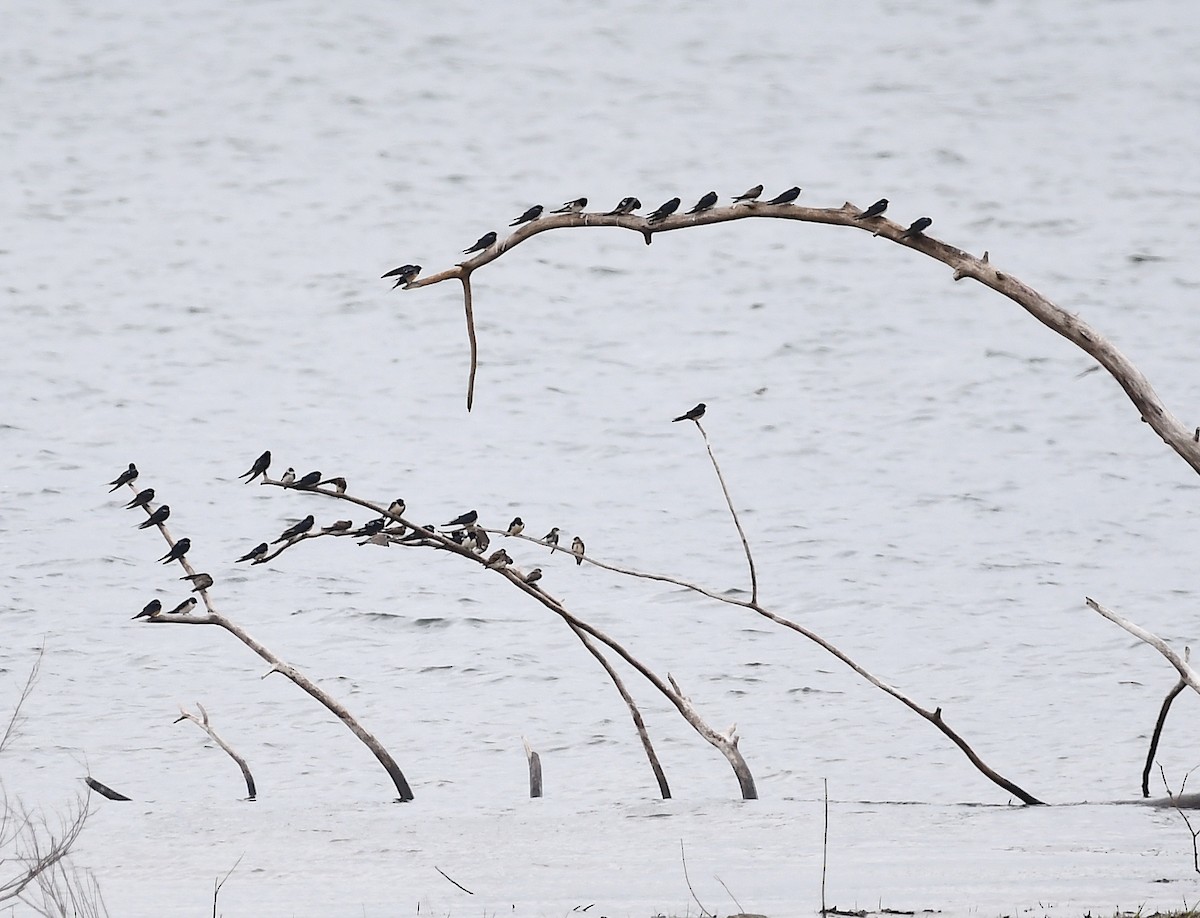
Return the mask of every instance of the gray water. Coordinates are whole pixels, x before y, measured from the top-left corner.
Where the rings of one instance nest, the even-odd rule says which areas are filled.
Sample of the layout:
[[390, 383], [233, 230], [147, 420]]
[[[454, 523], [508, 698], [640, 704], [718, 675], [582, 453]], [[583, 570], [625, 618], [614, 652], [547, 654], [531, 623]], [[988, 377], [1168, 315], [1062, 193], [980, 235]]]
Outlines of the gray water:
[[[548, 232], [475, 276], [481, 358], [475, 411], [465, 413], [466, 343], [457, 284], [393, 293], [377, 275], [408, 260], [435, 272], [533, 203], [644, 201], [801, 184], [809, 205], [889, 199], [894, 220], [933, 216], [932, 235], [990, 258], [1111, 336], [1190, 425], [1196, 401], [1199, 38], [1191, 4], [1163, 2], [769, 4], [322, 4], [299, 0], [236, 4], [10, 4], [0, 30], [3, 298], [0, 517], [0, 700], [6, 710], [43, 640], [47, 656], [22, 734], [3, 759], [4, 789], [53, 813], [93, 774], [136, 802], [99, 802], [77, 850], [116, 915], [194, 915], [209, 908], [212, 880], [243, 858], [220, 895], [224, 915], [562, 914], [591, 903], [602, 916], [693, 912], [679, 849], [701, 902], [723, 915], [740, 907], [781, 917], [819, 908], [823, 780], [830, 794], [829, 903], [987, 915], [1181, 906], [1200, 897], [1188, 833], [1175, 813], [1106, 804], [1136, 796], [1148, 732], [1174, 675], [1155, 653], [1084, 608], [1089, 594], [1182, 646], [1197, 635], [1192, 566], [1194, 474], [1144, 427], [1116, 384], [1016, 306], [914, 252], [837, 228], [756, 220], [661, 236], [650, 249], [627, 231]], [[736, 721], [762, 800], [742, 803], [727, 764], [643, 683], [630, 677], [677, 797], [660, 802], [620, 697], [568, 630], [501, 580], [448, 558], [326, 541], [249, 570], [232, 559], [310, 511], [328, 523], [346, 507], [235, 481], [265, 447], [282, 467], [345, 475], [364, 498], [406, 497], [412, 518], [441, 521], [475, 506], [487, 523], [582, 534], [595, 557], [736, 590], [748, 584], [736, 536], [695, 429], [668, 420], [698, 401], [758, 561], [763, 599], [945, 715], [992, 765], [1043, 799], [1075, 807], [1016, 809], [939, 734], [817, 648], [744, 612], [665, 585], [624, 579], [521, 544], [517, 564], [546, 568], [545, 587], [681, 686], [717, 728]], [[417, 795], [402, 807], [375, 761], [340, 724], [219, 629], [138, 626], [128, 619], [153, 595], [179, 600], [178, 570], [152, 564], [166, 548], [101, 486], [132, 460], [173, 509], [172, 532], [193, 539], [192, 564], [216, 577], [215, 604], [345, 702], [397, 757]], [[198, 700], [253, 766], [261, 799], [248, 804], [236, 768], [176, 711]], [[1183, 696], [1159, 756], [1174, 784], [1196, 763]], [[548, 797], [528, 801], [522, 736], [542, 753]]]

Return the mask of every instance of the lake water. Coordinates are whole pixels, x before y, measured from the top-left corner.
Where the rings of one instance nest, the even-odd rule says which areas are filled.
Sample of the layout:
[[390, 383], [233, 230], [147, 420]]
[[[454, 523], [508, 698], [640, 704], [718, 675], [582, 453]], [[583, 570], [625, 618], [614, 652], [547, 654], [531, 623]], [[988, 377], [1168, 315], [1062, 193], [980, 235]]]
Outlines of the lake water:
[[[1063, 914], [1180, 906], [1200, 899], [1189, 834], [1176, 813], [1110, 803], [1137, 797], [1148, 732], [1175, 675], [1157, 655], [1083, 606], [1089, 594], [1181, 646], [1197, 635], [1192, 471], [1156, 440], [1114, 382], [1012, 303], [912, 251], [835, 227], [753, 220], [661, 236], [650, 249], [624, 230], [544, 233], [475, 275], [480, 363], [475, 411], [464, 411], [467, 353], [458, 285], [392, 292], [377, 276], [406, 261], [436, 272], [533, 203], [659, 201], [802, 184], [809, 205], [890, 199], [893, 220], [933, 216], [932, 236], [981, 254], [1093, 323], [1135, 361], [1178, 415], [1200, 425], [1198, 269], [1200, 47], [1191, 6], [1177, 2], [594, 3], [446, 4], [273, 2], [155, 6], [12, 3], [0, 31], [3, 303], [0, 516], [0, 709], [7, 710], [43, 641], [44, 671], [1, 770], [6, 792], [54, 813], [90, 774], [135, 798], [127, 805], [98, 800], [75, 857], [98, 876], [113, 915], [184, 916], [209, 909], [212, 881], [243, 858], [220, 895], [227, 916], [525, 914], [694, 914], [679, 849], [700, 902], [723, 915], [741, 908], [782, 918], [819, 909], [825, 779], [830, 799], [827, 901], [844, 908], [935, 909], [946, 915]], [[762, 598], [945, 716], [993, 767], [1056, 807], [1016, 808], [937, 732], [813, 645], [754, 616], [670, 586], [621, 578], [525, 544], [509, 549], [521, 567], [543, 566], [545, 588], [681, 686], [718, 730], [735, 721], [762, 799], [743, 803], [727, 764], [643, 682], [628, 674], [676, 796], [660, 802], [623, 703], [569, 630], [505, 583], [452, 557], [326, 541], [249, 570], [232, 559], [309, 512], [330, 523], [348, 507], [235, 480], [266, 447], [282, 467], [345, 475], [360, 497], [408, 500], [410, 518], [443, 521], [473, 507], [493, 527], [521, 514], [534, 536], [558, 525], [602, 560], [700, 581], [718, 591], [746, 588], [745, 562], [697, 431], [669, 419], [698, 402], [759, 564]], [[148, 598], [182, 599], [177, 570], [152, 563], [166, 548], [102, 487], [132, 460], [172, 508], [171, 531], [193, 539], [192, 564], [213, 574], [215, 605], [342, 700], [396, 756], [417, 796], [402, 806], [374, 760], [343, 726], [221, 630], [131, 623]], [[199, 700], [253, 767], [261, 796], [248, 804], [237, 769], [176, 711]], [[1159, 758], [1174, 787], [1197, 762], [1185, 694], [1164, 736]], [[522, 736], [542, 754], [547, 797], [529, 801]]]

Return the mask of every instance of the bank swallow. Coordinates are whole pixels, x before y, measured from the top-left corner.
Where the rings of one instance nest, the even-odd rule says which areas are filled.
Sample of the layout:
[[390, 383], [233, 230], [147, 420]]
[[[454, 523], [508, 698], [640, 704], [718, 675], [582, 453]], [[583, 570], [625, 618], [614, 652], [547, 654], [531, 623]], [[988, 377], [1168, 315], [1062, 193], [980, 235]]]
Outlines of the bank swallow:
[[287, 488], [289, 486], [294, 482], [296, 477], [294, 469], [291, 467], [288, 468], [280, 479], [280, 484]]
[[471, 510], [457, 517], [443, 526], [447, 527], [460, 526], [471, 526], [478, 520], [478, 514], [475, 510]]
[[604, 214], [606, 216], [624, 215], [629, 214], [636, 210], [641, 208], [641, 202], [635, 197], [630, 196], [622, 199], [613, 210]]
[[192, 581], [193, 587], [192, 592], [197, 592], [212, 587], [214, 582], [212, 577], [207, 573], [196, 573], [198, 574], [187, 575], [178, 579]]
[[652, 224], [660, 223], [675, 212], [679, 207], [682, 200], [678, 197], [674, 197], [661, 205], [647, 217], [647, 221]]
[[705, 403], [698, 403], [695, 407], [684, 414], [674, 418], [672, 422], [676, 422], [688, 420], [696, 421], [704, 416], [706, 409]]
[[319, 485], [333, 485], [336, 493], [339, 494], [344, 494], [347, 488], [347, 483], [345, 477], [337, 477], [329, 478], [319, 482]]
[[349, 530], [353, 525], [352, 520], [339, 520], [328, 526], [322, 527], [322, 532], [330, 533], [343, 532]]
[[577, 566], [581, 565], [584, 557], [585, 547], [583, 540], [579, 536], [575, 536], [572, 541], [571, 550], [576, 560]]
[[889, 202], [887, 198], [882, 198], [854, 217], [855, 220], [864, 220], [873, 218], [882, 215], [887, 209]]
[[141, 612], [133, 617], [134, 620], [144, 617], [150, 618], [156, 615], [161, 611], [162, 607], [160, 600], [154, 599], [144, 606]]
[[256, 562], [269, 552], [269, 545], [265, 542], [263, 542], [241, 557], [237, 558], [235, 563], [241, 562], [249, 560]]
[[277, 540], [271, 544], [276, 544], [302, 535], [310, 530], [314, 524], [314, 518], [311, 513], [302, 520], [285, 530]]
[[191, 544], [190, 539], [185, 537], [178, 540], [165, 555], [156, 560], [165, 564], [169, 564], [174, 561], [181, 559], [189, 551]]
[[545, 535], [541, 541], [545, 544], [551, 547], [553, 552], [553, 547], [557, 546], [559, 539], [559, 527], [553, 527], [550, 532]]
[[932, 219], [928, 217], [921, 217], [912, 223], [898, 238], [898, 240], [903, 240], [915, 237], [923, 234], [926, 229], [933, 223]]
[[396, 281], [392, 289], [399, 287], [408, 283], [420, 273], [421, 269], [421, 265], [405, 264], [382, 275], [382, 278], [396, 277]]
[[112, 486], [109, 493], [111, 493], [124, 485], [134, 481], [138, 478], [139, 473], [134, 463], [130, 463], [127, 469], [120, 474], [117, 478], [107, 484]]
[[542, 214], [544, 209], [542, 205], [538, 204], [533, 206], [528, 209], [519, 217], [509, 224], [511, 228], [525, 223], [537, 220]]
[[142, 507], [146, 507], [154, 498], [155, 492], [153, 488], [148, 488], [139, 492], [124, 508], [129, 509]]
[[488, 568], [498, 570], [512, 563], [512, 560], [503, 547], [495, 552], [487, 559], [486, 565]]
[[238, 477], [241, 478], [246, 477], [246, 483], [251, 483], [260, 475], [264, 476], [270, 465], [271, 461], [271, 454], [268, 449], [256, 459], [250, 469]]
[[525, 582], [530, 584], [534, 583], [542, 578], [542, 570], [539, 568], [534, 568], [527, 573], [524, 578]]
[[190, 613], [197, 604], [197, 598], [193, 596], [185, 600], [167, 613], [168, 615], [185, 614]]
[[170, 517], [170, 509], [168, 505], [164, 504], [158, 507], [150, 516], [137, 527], [139, 529], [147, 529], [164, 522]]
[[298, 489], [309, 489], [318, 485], [322, 477], [320, 471], [312, 471], [294, 482], [291, 486]]
[[465, 254], [470, 254], [484, 250], [492, 246], [497, 241], [497, 234], [493, 231], [487, 233], [479, 238], [472, 246], [462, 251]]
[[784, 192], [767, 202], [768, 205], [777, 205], [790, 204], [798, 198], [801, 192], [801, 188], [797, 186], [796, 185]]
[[749, 189], [741, 195], [736, 196], [732, 199], [734, 203], [753, 203], [763, 193], [763, 185], [759, 184]]
[[513, 519], [506, 532], [506, 536], [515, 536], [520, 535], [524, 528], [523, 520], [518, 516]]
[[555, 214], [566, 213], [581, 213], [588, 203], [588, 198], [583, 197], [564, 203], [561, 207], [551, 212]]
[[712, 209], [719, 197], [715, 191], [710, 191], [700, 198], [694, 207], [686, 213], [691, 214], [697, 214]]
[[398, 517], [403, 515], [406, 509], [406, 504], [403, 499], [397, 498], [390, 505], [388, 509], [388, 513]]
[[486, 531], [481, 528], [475, 527], [471, 530], [475, 540], [476, 550], [481, 553], [486, 552], [490, 545], [490, 538]]

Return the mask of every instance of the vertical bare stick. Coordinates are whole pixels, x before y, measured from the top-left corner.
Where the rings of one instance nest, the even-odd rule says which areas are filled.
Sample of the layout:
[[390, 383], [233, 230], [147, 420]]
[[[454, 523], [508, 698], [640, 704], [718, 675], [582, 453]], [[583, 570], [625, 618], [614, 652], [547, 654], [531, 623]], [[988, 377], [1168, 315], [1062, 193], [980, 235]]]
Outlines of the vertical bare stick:
[[522, 737], [523, 744], [527, 759], [529, 774], [530, 798], [539, 798], [543, 796], [542, 773], [540, 755], [532, 749], [527, 739]]
[[749, 545], [719, 466], [711, 448], [706, 432], [698, 419], [693, 421], [700, 432], [704, 441], [710, 459], [716, 473], [734, 523], [743, 546], [749, 569], [751, 584], [751, 604], [757, 603], [757, 582], [755, 566]]
[[701, 915], [707, 918], [716, 918], [713, 914], [707, 911], [698, 898], [695, 893], [689, 878], [687, 868], [683, 842], [681, 838], [681, 857], [686, 884], [693, 899], [701, 910]]
[[[1149, 797], [1149, 776], [1156, 753], [1162, 730], [1170, 708], [1175, 698], [1187, 687], [1187, 682], [1181, 678], [1172, 689], [1171, 689], [1163, 700], [1149, 746], [1142, 776], [1142, 791], [1144, 799]], [[1190, 648], [1185, 648], [1185, 661], [1190, 657]]]
[[828, 783], [827, 779], [823, 779], [824, 787], [824, 824], [822, 858], [821, 891], [821, 915], [827, 914], [826, 899], [826, 881], [827, 865], [828, 831], [829, 822], [828, 817]]
[[470, 280], [470, 271], [464, 271], [460, 279], [463, 286], [465, 315], [470, 349], [470, 365], [467, 398], [466, 402], [468, 412], [472, 410], [477, 364], [477, 342], [473, 314], [473, 301]]
[[224, 884], [236, 869], [240, 862], [244, 856], [244, 852], [237, 860], [227, 873], [219, 882], [214, 879], [213, 912], [213, 918], [217, 917], [217, 902], [219, 893]]
[[249, 800], [256, 800], [256, 789], [253, 777], [246, 761], [221, 737], [216, 733], [215, 729], [211, 726], [207, 712], [201, 703], [196, 702], [200, 714], [199, 718], [181, 707], [181, 715], [174, 723], [187, 719], [195, 723], [203, 729], [214, 742], [234, 760], [241, 770], [247, 787]]

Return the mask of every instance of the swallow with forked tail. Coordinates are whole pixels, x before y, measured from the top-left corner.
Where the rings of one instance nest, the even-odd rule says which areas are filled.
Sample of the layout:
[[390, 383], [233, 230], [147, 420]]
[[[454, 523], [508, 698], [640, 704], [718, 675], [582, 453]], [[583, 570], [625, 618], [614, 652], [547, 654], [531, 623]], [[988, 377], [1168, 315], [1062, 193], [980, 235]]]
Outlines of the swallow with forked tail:
[[134, 463], [129, 463], [128, 468], [124, 471], [115, 479], [107, 484], [112, 486], [109, 493], [111, 493], [119, 488], [136, 480], [139, 473]]
[[135, 620], [144, 617], [151, 618], [158, 614], [162, 608], [161, 600], [155, 599], [144, 606], [143, 610], [132, 618]]
[[882, 198], [855, 216], [854, 220], [865, 220], [880, 216], [886, 211], [889, 204], [888, 199]]
[[139, 492], [125, 507], [125, 509], [130, 509], [142, 507], [146, 507], [154, 498], [155, 492], [153, 488], [148, 488]]
[[298, 537], [306, 533], [311, 530], [315, 522], [312, 514], [309, 515], [284, 531], [279, 538], [275, 540], [274, 544]]
[[624, 198], [618, 203], [614, 209], [602, 215], [605, 216], [616, 216], [629, 214], [641, 208], [641, 202], [635, 197], [629, 196]]
[[235, 563], [241, 562], [249, 560], [255, 563], [269, 552], [269, 545], [264, 541], [244, 555], [237, 559]]
[[298, 489], [309, 489], [317, 486], [321, 480], [322, 476], [320, 471], [312, 471], [294, 482], [291, 487]]
[[166, 554], [157, 560], [165, 564], [169, 564], [174, 561], [182, 559], [190, 548], [191, 544], [190, 539], [185, 537], [178, 540], [170, 549]]
[[699, 403], [694, 408], [683, 414], [674, 418], [672, 422], [676, 422], [688, 420], [696, 421], [704, 416], [706, 409], [705, 403]]
[[150, 516], [137, 527], [139, 529], [147, 529], [162, 523], [166, 521], [170, 515], [170, 509], [168, 505], [164, 504], [158, 507]]
[[485, 250], [492, 246], [497, 241], [497, 234], [493, 231], [487, 233], [479, 238], [471, 247], [463, 250], [463, 254], [471, 254]]
[[799, 196], [802, 189], [798, 186], [794, 186], [767, 202], [768, 205], [779, 205], [792, 204]]
[[696, 214], [712, 209], [718, 200], [718, 194], [714, 191], [710, 191], [701, 197], [694, 207], [687, 212], [689, 215]]
[[475, 524], [478, 519], [478, 514], [476, 510], [472, 510], [462, 514], [443, 526], [447, 527], [462, 526], [466, 527]]
[[763, 191], [763, 185], [759, 184], [749, 189], [741, 195], [737, 195], [732, 199], [734, 203], [740, 203], [749, 204], [754, 203]]
[[169, 615], [186, 614], [191, 612], [197, 603], [197, 598], [193, 596], [185, 600], [167, 613]]
[[197, 573], [178, 578], [182, 580], [190, 580], [193, 585], [192, 592], [198, 592], [212, 587], [214, 582], [210, 574], [206, 573]]
[[647, 222], [654, 224], [660, 223], [675, 212], [679, 207], [682, 200], [678, 197], [675, 197], [663, 203], [647, 217]]
[[414, 278], [421, 272], [421, 265], [405, 264], [382, 275], [381, 279], [385, 278], [396, 277], [396, 281], [392, 289], [408, 284]]
[[898, 236], [898, 240], [904, 240], [922, 235], [927, 228], [933, 223], [932, 219], [928, 217], [921, 217], [915, 221], [903, 232]]
[[570, 213], [581, 213], [588, 203], [588, 197], [582, 197], [571, 201], [565, 202], [561, 207], [551, 212], [555, 214]]
[[238, 477], [241, 478], [246, 477], [246, 483], [251, 483], [260, 475], [264, 476], [270, 465], [271, 461], [271, 453], [268, 449], [256, 459], [249, 470]]
[[538, 204], [531, 207], [509, 224], [510, 227], [515, 227], [525, 223], [534, 221], [541, 217], [544, 209], [542, 205]]

